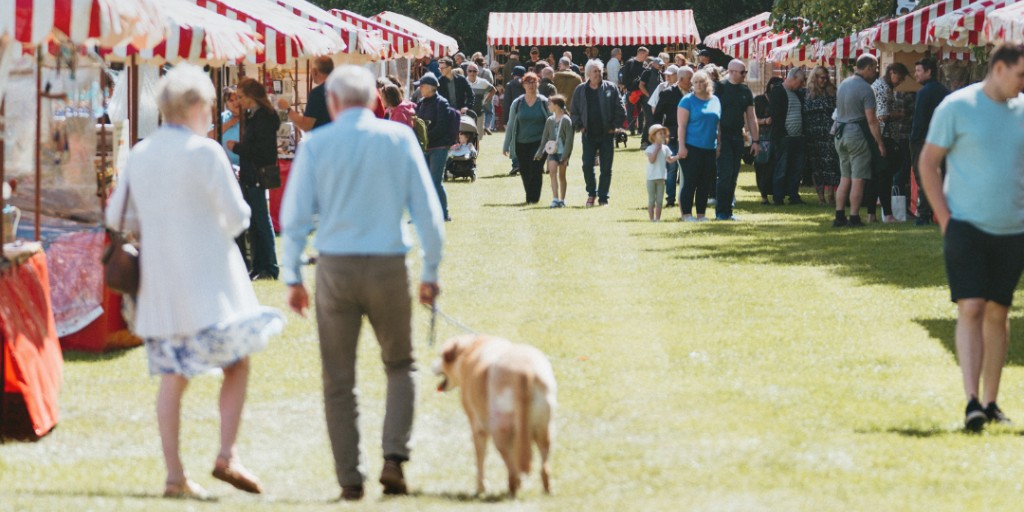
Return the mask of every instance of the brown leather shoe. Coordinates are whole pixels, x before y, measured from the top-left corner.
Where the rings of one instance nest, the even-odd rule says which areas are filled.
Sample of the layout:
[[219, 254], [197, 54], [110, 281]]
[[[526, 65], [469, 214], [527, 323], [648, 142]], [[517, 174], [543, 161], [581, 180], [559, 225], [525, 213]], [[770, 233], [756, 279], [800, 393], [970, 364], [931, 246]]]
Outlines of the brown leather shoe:
[[212, 476], [229, 484], [240, 490], [255, 494], [262, 494], [262, 488], [258, 479], [239, 463], [218, 457], [213, 471]]
[[355, 485], [351, 486], [343, 486], [342, 489], [341, 500], [346, 501], [357, 501], [362, 499], [364, 495], [364, 489], [362, 485]]
[[406, 495], [408, 492], [407, 487], [401, 467], [401, 463], [391, 460], [385, 460], [380, 479], [380, 483], [384, 486], [383, 494], [388, 495]]

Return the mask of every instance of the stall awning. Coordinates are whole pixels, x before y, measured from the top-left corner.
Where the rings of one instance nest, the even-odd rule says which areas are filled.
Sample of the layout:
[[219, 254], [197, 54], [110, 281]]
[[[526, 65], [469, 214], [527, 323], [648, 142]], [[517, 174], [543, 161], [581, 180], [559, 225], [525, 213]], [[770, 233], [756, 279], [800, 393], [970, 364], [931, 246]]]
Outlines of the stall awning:
[[703, 43], [708, 47], [721, 49], [724, 51], [727, 41], [732, 40], [737, 40], [752, 33], [758, 32], [763, 34], [766, 28], [770, 30], [770, 22], [769, 24], [770, 13], [764, 12], [711, 34], [705, 37]]
[[953, 11], [977, 2], [979, 0], [942, 0], [938, 2], [891, 20], [886, 21], [878, 25], [878, 31], [872, 42], [874, 47], [887, 51], [923, 51], [928, 47], [927, 38], [929, 24], [935, 19]]
[[1024, 45], [1024, 2], [1020, 2], [989, 13], [984, 25], [983, 32], [987, 41], [991, 43], [1002, 42], [1011, 42]]
[[783, 45], [771, 51], [766, 60], [786, 66], [812, 66], [822, 62], [822, 46], [819, 42], [815, 41], [808, 44], [803, 44], [799, 41], [795, 41], [790, 43]]
[[589, 46], [591, 42], [591, 17], [589, 13], [546, 13], [490, 12], [487, 31], [487, 41], [489, 45], [504, 46]]
[[346, 21], [334, 16], [317, 6], [305, 0], [273, 0], [279, 5], [291, 11], [296, 15], [310, 20], [338, 34], [346, 44], [348, 50], [357, 52], [371, 57], [375, 60], [380, 57], [386, 56], [383, 36], [375, 29], [367, 29], [358, 27]]
[[389, 11], [384, 11], [373, 17], [374, 20], [384, 25], [395, 29], [399, 29], [416, 37], [424, 39], [429, 43], [432, 54], [437, 58], [458, 53], [458, 44], [456, 40], [418, 21], [403, 15]]
[[264, 47], [254, 29], [247, 25], [181, 0], [164, 0], [161, 9], [164, 23], [167, 28], [165, 39], [152, 49], [139, 49], [128, 42], [100, 52], [109, 60], [124, 60], [133, 55], [145, 61], [174, 63], [185, 61], [197, 64], [220, 64], [239, 61], [249, 54], [262, 51]]
[[380, 31], [385, 43], [391, 47], [387, 57], [392, 58], [401, 56], [406, 57], [419, 57], [430, 52], [429, 43], [410, 34], [387, 26], [348, 10], [332, 9], [330, 14], [344, 21], [361, 28]]
[[836, 61], [842, 61], [855, 59], [862, 54], [866, 53], [877, 56], [878, 54], [877, 50], [866, 43], [873, 40], [879, 27], [875, 26], [861, 31], [855, 34], [825, 45], [822, 49], [821, 56], [826, 59], [833, 59]]
[[996, 10], [1017, 3], [1019, 0], [982, 0], [939, 17], [932, 21], [929, 26], [927, 40], [929, 44], [963, 47], [968, 45], [975, 46], [982, 44], [982, 32], [987, 15]]
[[772, 36], [771, 26], [766, 25], [758, 29], [749, 33], [733, 38], [727, 39], [721, 43], [720, 49], [725, 53], [731, 56], [742, 59], [748, 59], [753, 58], [757, 47], [757, 43], [763, 38]]
[[238, 0], [187, 0], [199, 6], [245, 23], [254, 29], [262, 38], [266, 50], [262, 53], [249, 53], [247, 60], [258, 64], [263, 63], [272, 66], [289, 64], [297, 59], [331, 55], [342, 51], [347, 47], [337, 33], [321, 28], [315, 23], [297, 16], [286, 9], [270, 2]]
[[766, 59], [771, 53], [775, 49], [788, 44], [792, 43], [796, 40], [790, 31], [782, 33], [774, 33], [759, 40], [757, 44], [755, 56], [759, 58]]
[[18, 42], [33, 46], [46, 43], [53, 33], [59, 33], [74, 43], [84, 43], [91, 40], [102, 46], [113, 46], [130, 39], [139, 47], [151, 47], [159, 42], [159, 35], [163, 33], [158, 2], [154, 0], [1, 0], [0, 5], [0, 37], [8, 33]]
[[599, 13], [490, 13], [488, 25], [487, 40], [489, 45], [540, 46], [633, 46], [645, 44], [696, 44], [700, 39], [691, 10], [662, 10], [658, 11], [634, 11]]

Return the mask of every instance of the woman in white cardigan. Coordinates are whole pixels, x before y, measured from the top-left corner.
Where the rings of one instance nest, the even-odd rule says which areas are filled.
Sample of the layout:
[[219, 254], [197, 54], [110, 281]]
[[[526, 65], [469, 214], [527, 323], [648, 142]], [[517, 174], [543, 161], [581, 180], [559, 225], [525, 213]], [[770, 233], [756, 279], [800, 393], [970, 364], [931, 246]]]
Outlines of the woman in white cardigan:
[[259, 306], [234, 239], [248, 226], [250, 211], [241, 194], [225, 152], [216, 141], [206, 138], [215, 91], [207, 75], [195, 66], [179, 65], [167, 73], [158, 84], [157, 101], [166, 124], [133, 148], [106, 210], [107, 226], [118, 226], [127, 203], [125, 227], [139, 234], [141, 275], [136, 307], [135, 333], [145, 340], [151, 374], [162, 376], [157, 399], [158, 423], [167, 470], [166, 497], [206, 498], [206, 491], [186, 477], [179, 451], [180, 407], [182, 396], [190, 378], [222, 367], [224, 376], [220, 398], [221, 430], [219, 451], [212, 475], [248, 492], [261, 493], [261, 483], [240, 464], [234, 448], [244, 403], [249, 370], [249, 354], [264, 348], [268, 337], [281, 329], [283, 318], [277, 311]]

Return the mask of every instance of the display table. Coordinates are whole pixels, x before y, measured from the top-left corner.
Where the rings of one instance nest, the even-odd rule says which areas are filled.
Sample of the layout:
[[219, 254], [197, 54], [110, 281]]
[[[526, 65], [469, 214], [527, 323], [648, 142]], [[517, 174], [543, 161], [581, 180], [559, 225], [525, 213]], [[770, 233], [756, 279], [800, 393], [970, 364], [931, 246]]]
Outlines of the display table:
[[3, 392], [0, 404], [0, 434], [6, 437], [37, 439], [51, 431], [59, 419], [58, 397], [62, 381], [63, 360], [50, 299], [49, 278], [45, 253], [38, 250], [22, 261], [13, 263], [3, 263], [0, 272], [0, 341], [3, 345], [2, 358]]
[[272, 222], [273, 229], [276, 234], [280, 234], [281, 230], [279, 218], [281, 204], [285, 189], [287, 185], [288, 176], [292, 162], [292, 158], [282, 159], [278, 159], [278, 165], [280, 170], [282, 186], [276, 189], [269, 190], [269, 210]]

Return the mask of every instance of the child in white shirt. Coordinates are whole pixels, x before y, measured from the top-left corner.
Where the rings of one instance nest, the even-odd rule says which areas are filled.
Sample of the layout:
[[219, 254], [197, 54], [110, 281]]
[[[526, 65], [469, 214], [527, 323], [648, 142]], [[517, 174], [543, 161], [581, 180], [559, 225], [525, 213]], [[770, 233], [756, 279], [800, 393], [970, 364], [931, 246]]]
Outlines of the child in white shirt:
[[654, 124], [649, 129], [649, 139], [652, 143], [645, 151], [648, 161], [646, 171], [648, 198], [648, 207], [649, 219], [653, 222], [660, 221], [662, 210], [661, 198], [665, 195], [667, 174], [666, 164], [678, 161], [678, 156], [672, 154], [667, 145], [669, 138], [669, 129], [659, 124]]
[[459, 143], [454, 145], [450, 148], [449, 158], [463, 159], [465, 160], [476, 159], [478, 152], [467, 133], [461, 132], [459, 134]]

